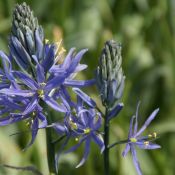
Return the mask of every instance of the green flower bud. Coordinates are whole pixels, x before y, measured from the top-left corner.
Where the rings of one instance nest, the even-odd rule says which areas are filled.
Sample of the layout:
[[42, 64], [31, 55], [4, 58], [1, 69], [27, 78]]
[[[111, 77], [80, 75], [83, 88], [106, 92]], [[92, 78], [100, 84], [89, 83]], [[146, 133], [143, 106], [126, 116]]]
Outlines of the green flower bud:
[[106, 42], [101, 54], [99, 61], [99, 65], [96, 71], [96, 78], [97, 86], [99, 90], [101, 97], [103, 105], [108, 107], [113, 108], [121, 97], [123, 93], [125, 76], [123, 74], [122, 68], [121, 66], [122, 62], [121, 49], [121, 45], [112, 40]]

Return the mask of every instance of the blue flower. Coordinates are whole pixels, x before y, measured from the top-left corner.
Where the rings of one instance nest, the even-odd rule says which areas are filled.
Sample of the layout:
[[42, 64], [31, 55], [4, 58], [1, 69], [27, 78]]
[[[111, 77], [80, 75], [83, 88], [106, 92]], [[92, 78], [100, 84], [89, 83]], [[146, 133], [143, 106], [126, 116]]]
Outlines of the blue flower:
[[[122, 154], [125, 157], [129, 151], [131, 151], [134, 164], [137, 171], [138, 175], [142, 175], [141, 169], [137, 157], [135, 146], [139, 147], [141, 149], [156, 149], [160, 148], [160, 146], [151, 142], [152, 140], [156, 139], [157, 135], [155, 132], [152, 134], [147, 135], [149, 136], [141, 136], [141, 135], [147, 127], [155, 117], [157, 114], [159, 110], [159, 109], [154, 110], [145, 122], [143, 126], [138, 130], [138, 112], [140, 103], [139, 102], [137, 107], [136, 114], [136, 115], [131, 118], [130, 126], [129, 131], [128, 138], [128, 142], [126, 145], [125, 149]], [[134, 126], [133, 124], [134, 122]]]
[[94, 141], [99, 147], [101, 151], [101, 154], [104, 150], [104, 142], [99, 130], [102, 124], [102, 118], [100, 113], [95, 110], [96, 103], [87, 95], [79, 89], [77, 88], [73, 88], [73, 91], [77, 94], [77, 98], [76, 111], [73, 112], [75, 113], [71, 113], [67, 116], [65, 116], [65, 120], [63, 124], [57, 123], [56, 123], [54, 127], [59, 134], [66, 134], [68, 138], [68, 139], [73, 138], [78, 142], [75, 146], [71, 147], [66, 153], [74, 151], [84, 143], [85, 145], [84, 154], [82, 159], [78, 165], [75, 167], [77, 168], [84, 164], [89, 154], [90, 150], [90, 145], [91, 141]]

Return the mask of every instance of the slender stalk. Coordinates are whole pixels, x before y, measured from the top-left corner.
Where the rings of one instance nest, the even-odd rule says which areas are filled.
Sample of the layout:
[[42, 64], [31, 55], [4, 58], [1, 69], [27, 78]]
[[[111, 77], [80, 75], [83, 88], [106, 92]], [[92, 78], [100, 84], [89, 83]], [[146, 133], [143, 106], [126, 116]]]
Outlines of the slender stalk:
[[[52, 130], [53, 129], [49, 128], [47, 129], [46, 130], [46, 136], [47, 152], [47, 157], [49, 169], [50, 175], [56, 175], [57, 173], [56, 165], [55, 154], [55, 145], [52, 140]], [[51, 116], [48, 116], [48, 121], [50, 125], [51, 123]]]
[[117, 141], [110, 145], [108, 145], [108, 149], [110, 149], [119, 144], [124, 144], [128, 142], [128, 139], [125, 140]]
[[104, 143], [105, 147], [104, 154], [104, 175], [109, 175], [109, 150], [108, 146], [109, 142], [109, 121], [107, 120], [108, 108], [106, 107], [105, 117], [104, 126]]

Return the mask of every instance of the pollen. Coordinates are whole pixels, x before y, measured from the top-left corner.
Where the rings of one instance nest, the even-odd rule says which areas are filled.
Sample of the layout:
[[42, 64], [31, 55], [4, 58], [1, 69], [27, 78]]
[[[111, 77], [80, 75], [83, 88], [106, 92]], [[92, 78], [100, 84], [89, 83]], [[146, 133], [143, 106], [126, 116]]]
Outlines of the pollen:
[[78, 129], [77, 124], [73, 122], [70, 120], [69, 122], [71, 129], [75, 130]]
[[39, 84], [43, 87], [47, 84], [45, 82], [43, 82]]
[[130, 141], [133, 143], [137, 142], [137, 139], [135, 138], [130, 138]]
[[76, 137], [75, 140], [77, 143], [79, 140], [79, 138]]
[[154, 132], [153, 133], [148, 135], [149, 138], [157, 138], [157, 134], [158, 133]]
[[37, 92], [40, 98], [42, 98], [44, 95], [44, 90], [42, 89], [38, 89]]
[[91, 128], [86, 128], [85, 130], [84, 128], [84, 133], [87, 134], [89, 134], [91, 130], [89, 129]]
[[149, 144], [149, 141], [145, 141], [144, 144], [146, 146], [150, 145]]

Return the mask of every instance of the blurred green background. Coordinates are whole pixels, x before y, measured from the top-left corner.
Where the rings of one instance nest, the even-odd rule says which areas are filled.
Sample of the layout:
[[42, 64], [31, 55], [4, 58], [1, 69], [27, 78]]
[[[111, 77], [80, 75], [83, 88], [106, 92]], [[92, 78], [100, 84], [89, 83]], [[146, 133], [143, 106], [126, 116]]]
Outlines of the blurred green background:
[[[51, 41], [55, 41], [63, 37], [63, 45], [67, 51], [72, 47], [76, 47], [77, 49], [88, 48], [89, 50], [82, 61], [88, 64], [88, 68], [81, 77], [88, 78], [92, 78], [96, 67], [98, 63], [98, 58], [106, 40], [113, 39], [122, 43], [123, 67], [126, 78], [126, 84], [123, 99], [125, 106], [119, 117], [114, 120], [111, 124], [111, 142], [126, 138], [128, 130], [129, 121], [135, 110], [137, 102], [141, 99], [140, 117], [140, 123], [143, 123], [146, 118], [155, 108], [160, 107], [160, 112], [147, 130], [147, 133], [155, 131], [160, 134], [160, 138], [156, 142], [162, 146], [161, 150], [150, 151], [138, 150], [138, 155], [144, 175], [175, 175], [175, 169], [175, 88], [175, 0], [169, 0], [88, 0], [28, 0], [27, 2], [33, 10], [39, 21], [45, 31], [45, 36]], [[29, 140], [29, 136], [23, 133], [13, 136], [8, 135], [20, 131], [25, 130], [25, 126], [21, 124], [0, 127], [0, 164], [6, 164], [18, 166], [26, 166], [34, 164], [44, 175], [48, 175], [45, 141], [45, 135], [44, 131], [39, 131], [36, 141], [33, 146], [24, 152], [22, 150]], [[101, 175], [103, 172], [103, 160], [97, 147], [92, 144], [91, 154], [86, 164], [78, 169], [74, 169], [81, 157], [83, 149], [79, 149], [76, 153], [69, 154], [62, 157], [60, 161], [60, 175], [68, 175], [73, 174], [80, 175]], [[15, 4], [23, 2], [19, 0], [0, 0], [0, 50], [8, 51], [7, 44], [11, 26], [12, 13]], [[120, 155], [125, 145], [122, 145], [112, 149], [110, 155], [111, 175], [136, 175], [130, 154], [125, 159]], [[7, 169], [0, 166], [0, 175], [27, 175], [31, 173]], [[101, 106], [96, 88], [92, 87], [86, 91], [95, 98], [99, 106]]]

